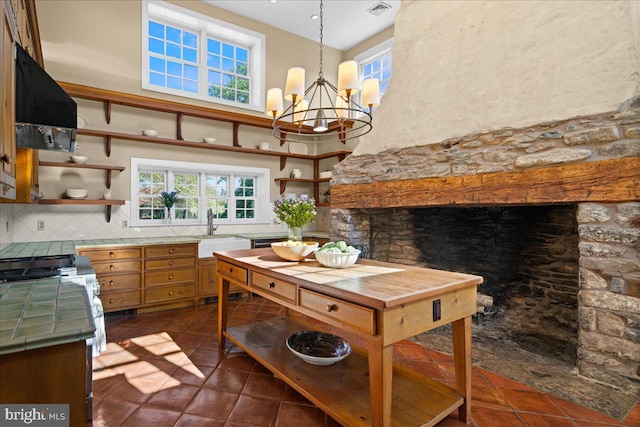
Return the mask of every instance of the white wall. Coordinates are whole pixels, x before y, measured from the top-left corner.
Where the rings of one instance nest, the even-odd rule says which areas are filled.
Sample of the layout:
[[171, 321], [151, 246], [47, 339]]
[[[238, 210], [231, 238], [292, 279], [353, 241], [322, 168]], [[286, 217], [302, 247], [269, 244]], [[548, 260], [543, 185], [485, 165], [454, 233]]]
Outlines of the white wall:
[[522, 127], [533, 124], [616, 110], [619, 104], [640, 92], [639, 2], [635, 0], [598, 1], [434, 1], [404, 0], [396, 16], [392, 80], [375, 115], [373, 131], [362, 138], [354, 154], [378, 153], [387, 149], [435, 143], [449, 138], [509, 127]]

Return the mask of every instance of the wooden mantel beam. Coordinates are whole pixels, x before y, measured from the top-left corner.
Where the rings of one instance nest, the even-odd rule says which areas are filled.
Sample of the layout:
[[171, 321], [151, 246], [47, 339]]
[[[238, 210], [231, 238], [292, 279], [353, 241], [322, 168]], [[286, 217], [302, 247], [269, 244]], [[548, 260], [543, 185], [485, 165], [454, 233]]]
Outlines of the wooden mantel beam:
[[628, 157], [615, 159], [532, 169], [471, 175], [402, 180], [385, 181], [362, 184], [338, 184], [331, 187], [332, 208], [387, 208], [400, 207], [459, 206], [512, 205], [569, 203], [584, 202], [623, 202], [640, 200], [640, 157]]

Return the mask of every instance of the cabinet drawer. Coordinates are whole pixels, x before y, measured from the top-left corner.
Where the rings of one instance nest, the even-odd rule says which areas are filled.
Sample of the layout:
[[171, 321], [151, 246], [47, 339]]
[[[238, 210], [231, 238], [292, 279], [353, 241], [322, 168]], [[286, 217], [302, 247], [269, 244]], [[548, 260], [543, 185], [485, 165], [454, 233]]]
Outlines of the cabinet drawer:
[[118, 262], [106, 263], [96, 263], [92, 264], [94, 270], [96, 274], [122, 273], [123, 272], [139, 272], [141, 269], [141, 261], [116, 261]]
[[82, 250], [78, 253], [83, 256], [87, 256], [91, 262], [95, 262], [111, 260], [138, 259], [142, 257], [142, 248], [112, 248], [114, 249], [100, 250]]
[[112, 290], [130, 289], [137, 288], [141, 288], [141, 275], [138, 273], [132, 273], [130, 274], [106, 275], [97, 275], [97, 278], [100, 285], [101, 292], [108, 292]]
[[341, 322], [354, 328], [370, 334], [375, 334], [375, 310], [353, 304], [342, 300], [303, 289], [301, 289], [299, 295], [299, 306], [310, 309], [327, 317]]
[[241, 283], [247, 284], [247, 271], [245, 268], [239, 267], [223, 261], [219, 260], [218, 262], [217, 269], [218, 274]]
[[289, 283], [258, 273], [252, 272], [251, 286], [255, 288], [260, 289], [293, 303], [296, 304], [296, 295], [297, 285]]
[[184, 256], [197, 256], [197, 244], [181, 244], [179, 245], [161, 245], [145, 246], [145, 257], [148, 258], [169, 257]]
[[185, 258], [163, 258], [151, 260], [145, 260], [145, 271], [148, 270], [168, 268], [187, 267], [195, 267], [196, 263], [196, 259], [189, 257]]
[[141, 304], [141, 291], [130, 291], [128, 292], [123, 292], [107, 293], [100, 295], [103, 306], [105, 312], [111, 311], [115, 311], [134, 306], [137, 306]]
[[150, 272], [145, 274], [145, 285], [150, 286], [168, 284], [190, 281], [195, 282], [195, 268], [184, 268], [180, 269], [172, 269]]
[[145, 303], [165, 301], [195, 297], [195, 284], [186, 284], [184, 285], [156, 287], [145, 289]]

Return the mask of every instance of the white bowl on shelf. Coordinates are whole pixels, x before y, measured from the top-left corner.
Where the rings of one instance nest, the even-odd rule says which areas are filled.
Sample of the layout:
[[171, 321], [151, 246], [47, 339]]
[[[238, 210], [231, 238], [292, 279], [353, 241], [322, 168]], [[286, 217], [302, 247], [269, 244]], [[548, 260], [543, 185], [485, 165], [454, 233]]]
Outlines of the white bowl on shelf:
[[295, 355], [306, 362], [313, 365], [326, 366], [332, 365], [346, 358], [351, 352], [351, 347], [349, 343], [341, 337], [328, 333], [316, 331], [300, 331], [289, 336], [286, 341], [287, 348]]
[[359, 251], [351, 253], [335, 253], [319, 251], [315, 250], [315, 256], [316, 260], [322, 265], [326, 267], [335, 268], [346, 268], [356, 263], [357, 260], [361, 252]]
[[72, 199], [82, 199], [86, 198], [88, 194], [88, 190], [86, 189], [81, 189], [75, 188], [73, 189], [67, 189], [66, 192], [67, 196]]
[[205, 137], [207, 138], [203, 138], [203, 142], [207, 143], [208, 144], [215, 144], [216, 140], [216, 138], [210, 137]]
[[142, 133], [144, 136], [155, 137], [159, 134], [158, 133], [156, 130], [150, 129], [145, 129], [147, 130], [143, 130]]
[[288, 241], [283, 242], [275, 242], [270, 245], [274, 251], [279, 257], [289, 261], [299, 261], [304, 259], [313, 253], [314, 250], [318, 248], [318, 242], [299, 242], [299, 245], [293, 245]]
[[74, 164], [75, 163], [80, 164], [84, 164], [88, 161], [88, 157], [87, 156], [77, 155], [71, 155], [70, 158]]

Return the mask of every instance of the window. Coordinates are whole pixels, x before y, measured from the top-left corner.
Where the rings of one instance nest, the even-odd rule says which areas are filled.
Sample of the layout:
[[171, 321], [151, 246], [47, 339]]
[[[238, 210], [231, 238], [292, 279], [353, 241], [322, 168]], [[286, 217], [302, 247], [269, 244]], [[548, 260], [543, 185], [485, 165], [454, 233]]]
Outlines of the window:
[[132, 176], [131, 189], [132, 198], [131, 209], [131, 221], [134, 226], [166, 225], [166, 210], [159, 195], [164, 191], [179, 191], [179, 197], [172, 210], [172, 225], [198, 225], [207, 223], [207, 209], [212, 209], [214, 224], [251, 224], [264, 223], [270, 221], [269, 169], [209, 164], [166, 161], [148, 159], [132, 158], [131, 163]]
[[393, 39], [390, 39], [356, 56], [355, 59], [358, 63], [360, 68], [360, 73], [362, 80], [373, 78], [377, 78], [380, 82], [380, 96], [382, 97], [391, 79], [393, 44]]
[[142, 87], [146, 89], [259, 111], [264, 111], [265, 39], [264, 35], [170, 4], [159, 1], [143, 2], [142, 61]]

